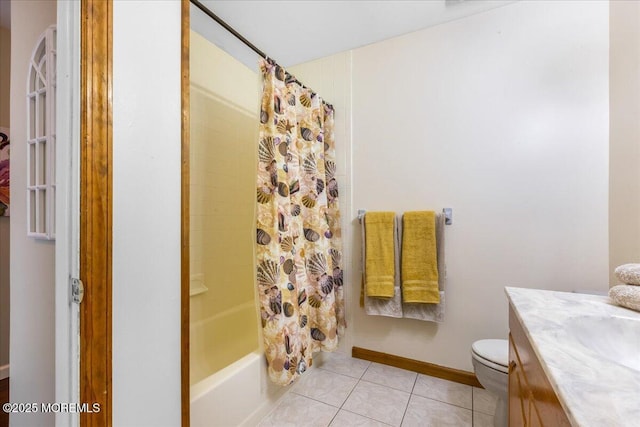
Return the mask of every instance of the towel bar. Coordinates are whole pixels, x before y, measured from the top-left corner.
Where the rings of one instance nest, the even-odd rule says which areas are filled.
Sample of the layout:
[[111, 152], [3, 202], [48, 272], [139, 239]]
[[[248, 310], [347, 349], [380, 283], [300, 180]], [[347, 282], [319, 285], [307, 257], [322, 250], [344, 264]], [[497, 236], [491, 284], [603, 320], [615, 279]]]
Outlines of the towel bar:
[[[452, 225], [452, 208], [443, 208], [443, 210], [442, 211], [445, 217], [445, 225]], [[357, 218], [359, 223], [362, 224], [362, 221], [366, 213], [366, 209], [358, 209], [357, 214]]]

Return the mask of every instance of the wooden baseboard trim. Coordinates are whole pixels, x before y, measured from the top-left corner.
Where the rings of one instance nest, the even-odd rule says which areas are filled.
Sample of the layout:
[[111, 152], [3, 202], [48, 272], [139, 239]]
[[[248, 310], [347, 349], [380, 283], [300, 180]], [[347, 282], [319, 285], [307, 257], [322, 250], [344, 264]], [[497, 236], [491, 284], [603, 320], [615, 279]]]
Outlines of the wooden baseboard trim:
[[442, 366], [394, 355], [356, 347], [352, 347], [352, 357], [358, 358], [419, 373], [451, 381], [480, 388], [483, 388], [477, 379], [474, 373]]

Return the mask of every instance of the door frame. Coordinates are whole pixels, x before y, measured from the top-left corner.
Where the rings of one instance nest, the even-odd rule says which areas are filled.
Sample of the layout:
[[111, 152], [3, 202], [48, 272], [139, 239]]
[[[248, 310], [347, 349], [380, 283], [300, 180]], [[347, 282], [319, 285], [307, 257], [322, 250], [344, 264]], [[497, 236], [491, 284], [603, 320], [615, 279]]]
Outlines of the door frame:
[[[112, 192], [112, 0], [83, 0], [79, 2], [59, 1], [57, 6], [59, 51], [57, 118], [58, 141], [56, 154], [58, 161], [57, 176], [56, 217], [65, 233], [58, 233], [56, 244], [56, 401], [61, 402], [74, 402], [100, 405], [100, 411], [77, 414], [56, 414], [56, 426], [110, 426], [112, 422], [111, 312]], [[80, 305], [71, 302], [70, 281], [71, 277], [80, 278], [84, 285], [84, 299]]]
[[110, 426], [112, 422], [112, 202], [112, 60], [113, 53], [112, 32], [112, 0], [82, 0], [80, 28], [81, 39], [80, 60], [80, 214], [80, 278], [85, 285], [84, 299], [80, 306], [80, 403], [100, 403], [101, 412], [80, 414], [81, 426]]
[[[55, 402], [79, 402], [79, 351], [79, 305], [71, 303], [70, 286], [70, 277], [79, 277], [79, 183], [80, 177], [79, 166], [80, 124], [79, 120], [80, 102], [80, 3], [60, 0], [57, 4], [57, 64], [56, 135], [58, 143], [56, 147], [56, 211], [55, 215], [58, 226], [55, 245], [55, 369]], [[60, 412], [55, 415], [56, 426], [75, 427], [79, 426], [79, 415], [71, 412]]]
[[182, 116], [181, 131], [181, 289], [180, 293], [181, 297], [181, 403], [182, 427], [189, 427], [190, 423], [190, 295], [190, 149], [190, 0], [181, 0], [181, 112]]
[[[113, 0], [82, 0], [79, 2], [58, 2], [58, 23], [63, 35], [60, 55], [65, 58], [59, 71], [64, 97], [60, 99], [59, 135], [58, 158], [62, 160], [57, 176], [59, 187], [57, 217], [64, 225], [65, 234], [59, 236], [60, 245], [56, 249], [56, 399], [60, 402], [99, 403], [101, 412], [56, 415], [56, 426], [112, 426], [112, 420], [112, 134], [112, 68], [113, 46], [112, 36]], [[189, 93], [189, 0], [181, 0], [182, 40], [181, 83], [182, 91], [182, 153], [181, 304], [181, 377], [182, 426], [188, 427], [190, 408], [189, 387]], [[79, 277], [84, 284], [84, 301], [78, 306], [70, 302], [70, 277]]]

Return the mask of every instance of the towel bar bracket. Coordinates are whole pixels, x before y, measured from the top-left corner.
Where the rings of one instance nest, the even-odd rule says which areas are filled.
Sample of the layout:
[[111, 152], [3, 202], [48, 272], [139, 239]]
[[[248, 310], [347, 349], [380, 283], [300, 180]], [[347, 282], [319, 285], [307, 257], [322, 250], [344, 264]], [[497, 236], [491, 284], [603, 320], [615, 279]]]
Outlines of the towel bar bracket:
[[443, 213], [445, 217], [445, 225], [452, 225], [453, 221], [452, 218], [452, 208], [443, 208]]
[[357, 212], [357, 218], [360, 224], [362, 224], [362, 221], [366, 213], [366, 210], [362, 209], [359, 209]]

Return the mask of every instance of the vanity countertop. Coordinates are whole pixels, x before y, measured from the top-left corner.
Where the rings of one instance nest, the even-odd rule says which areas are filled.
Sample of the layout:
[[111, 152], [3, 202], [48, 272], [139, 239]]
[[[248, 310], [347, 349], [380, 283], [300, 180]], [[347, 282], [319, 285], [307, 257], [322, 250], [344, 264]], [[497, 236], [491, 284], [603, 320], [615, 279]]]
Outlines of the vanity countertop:
[[[607, 296], [601, 296], [531, 289], [507, 287], [505, 292], [566, 414], [573, 426], [588, 427], [617, 426], [638, 426], [640, 418], [640, 367], [640, 353], [624, 354], [627, 348], [637, 348], [640, 343], [640, 313], [612, 304]], [[596, 351], [589, 348], [591, 329], [595, 342], [603, 342]], [[585, 331], [575, 335], [573, 330]], [[613, 349], [610, 353], [604, 349]], [[620, 343], [622, 350], [618, 349]]]

